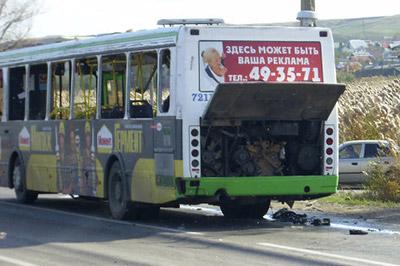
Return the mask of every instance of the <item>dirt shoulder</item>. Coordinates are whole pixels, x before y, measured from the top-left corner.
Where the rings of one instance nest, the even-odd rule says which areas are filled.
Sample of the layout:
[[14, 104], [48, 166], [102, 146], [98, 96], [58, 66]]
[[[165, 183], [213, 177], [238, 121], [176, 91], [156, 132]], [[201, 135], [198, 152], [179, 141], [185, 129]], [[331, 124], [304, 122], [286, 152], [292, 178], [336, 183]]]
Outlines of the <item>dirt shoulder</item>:
[[[317, 200], [301, 201], [295, 202], [292, 210], [297, 213], [320, 213], [321, 215], [330, 216], [342, 217], [352, 219], [368, 220], [372, 222], [384, 223], [396, 225], [400, 225], [400, 205], [387, 207], [383, 206], [355, 205], [342, 204], [334, 202], [328, 202], [322, 198]], [[276, 202], [272, 203], [273, 212], [282, 208], [287, 207], [287, 205]]]

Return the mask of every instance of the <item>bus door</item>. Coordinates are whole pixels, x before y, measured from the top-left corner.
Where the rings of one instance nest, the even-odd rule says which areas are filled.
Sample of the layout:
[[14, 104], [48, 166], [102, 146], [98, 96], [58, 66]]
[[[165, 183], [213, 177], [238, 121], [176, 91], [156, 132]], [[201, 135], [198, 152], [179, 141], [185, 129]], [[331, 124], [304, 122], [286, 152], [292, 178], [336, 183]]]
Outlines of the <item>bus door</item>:
[[157, 186], [174, 187], [174, 175], [175, 171], [174, 166], [174, 155], [176, 152], [176, 138], [175, 138], [177, 130], [176, 125], [176, 120], [174, 116], [169, 116], [170, 110], [170, 67], [171, 52], [170, 49], [163, 49], [159, 52], [158, 61], [159, 72], [157, 95], [157, 115], [154, 120], [154, 148], [156, 172], [156, 182]]
[[154, 123], [155, 127], [154, 134], [154, 153], [156, 172], [156, 186], [174, 186], [174, 163], [175, 143], [175, 139], [174, 137], [176, 134], [175, 120], [170, 119], [156, 118]]
[[12, 146], [13, 145], [11, 141], [12, 130], [11, 126], [9, 122], [3, 122], [5, 123], [0, 123], [0, 171], [1, 175], [3, 175], [0, 179], [0, 186], [7, 186], [8, 184], [8, 180], [5, 175], [6, 172], [7, 174], [8, 162]]

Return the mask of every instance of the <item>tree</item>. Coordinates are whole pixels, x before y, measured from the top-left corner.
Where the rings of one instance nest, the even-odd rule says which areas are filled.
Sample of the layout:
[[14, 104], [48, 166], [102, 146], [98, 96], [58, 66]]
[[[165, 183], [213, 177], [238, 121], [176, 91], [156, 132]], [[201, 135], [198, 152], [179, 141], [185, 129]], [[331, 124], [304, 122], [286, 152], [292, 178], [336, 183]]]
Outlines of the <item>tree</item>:
[[26, 37], [31, 28], [32, 23], [32, 19], [37, 13], [37, 0], [0, 0], [0, 41], [1, 45], [0, 50], [5, 50], [10, 49], [18, 45], [21, 40]]

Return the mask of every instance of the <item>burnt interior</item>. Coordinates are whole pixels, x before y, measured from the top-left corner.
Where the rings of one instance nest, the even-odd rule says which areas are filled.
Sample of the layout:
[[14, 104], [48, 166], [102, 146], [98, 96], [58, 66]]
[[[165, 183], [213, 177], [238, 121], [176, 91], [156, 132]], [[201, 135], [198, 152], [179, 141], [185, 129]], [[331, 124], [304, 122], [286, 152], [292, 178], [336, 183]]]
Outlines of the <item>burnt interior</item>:
[[321, 168], [323, 137], [323, 121], [244, 121], [238, 126], [201, 126], [201, 142], [202, 176], [208, 177], [227, 176], [252, 176], [307, 175], [318, 175], [322, 172]]

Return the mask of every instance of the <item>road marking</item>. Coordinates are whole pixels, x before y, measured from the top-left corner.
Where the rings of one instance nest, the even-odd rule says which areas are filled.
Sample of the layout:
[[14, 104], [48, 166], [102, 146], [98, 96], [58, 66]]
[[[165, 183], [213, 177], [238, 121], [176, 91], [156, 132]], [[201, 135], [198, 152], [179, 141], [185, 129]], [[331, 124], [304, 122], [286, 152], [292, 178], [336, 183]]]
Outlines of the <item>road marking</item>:
[[193, 235], [204, 235], [204, 233], [198, 232], [188, 231], [180, 229], [176, 229], [167, 227], [151, 225], [135, 222], [124, 221], [107, 218], [100, 217], [74, 213], [72, 212], [57, 210], [47, 208], [43, 207], [39, 207], [27, 205], [21, 205], [23, 204], [1, 201], [0, 200], [0, 204], [20, 207], [34, 210], [38, 210], [50, 212], [60, 214], [72, 216], [99, 221], [119, 224], [123, 225], [136, 226], [145, 228], [150, 229], [162, 231], [167, 231], [175, 233], [181, 233]]
[[24, 266], [37, 266], [39, 265], [33, 264], [16, 259], [0, 255], [0, 261], [1, 261], [15, 265]]
[[264, 243], [256, 243], [259, 245], [283, 250], [292, 251], [305, 254], [316, 255], [331, 258], [349, 261], [353, 262], [364, 263], [371, 265], [388, 266], [400, 266], [397, 264], [393, 264], [381, 262], [358, 258], [339, 255], [322, 252], [305, 249], [297, 248], [286, 246], [262, 242]]

